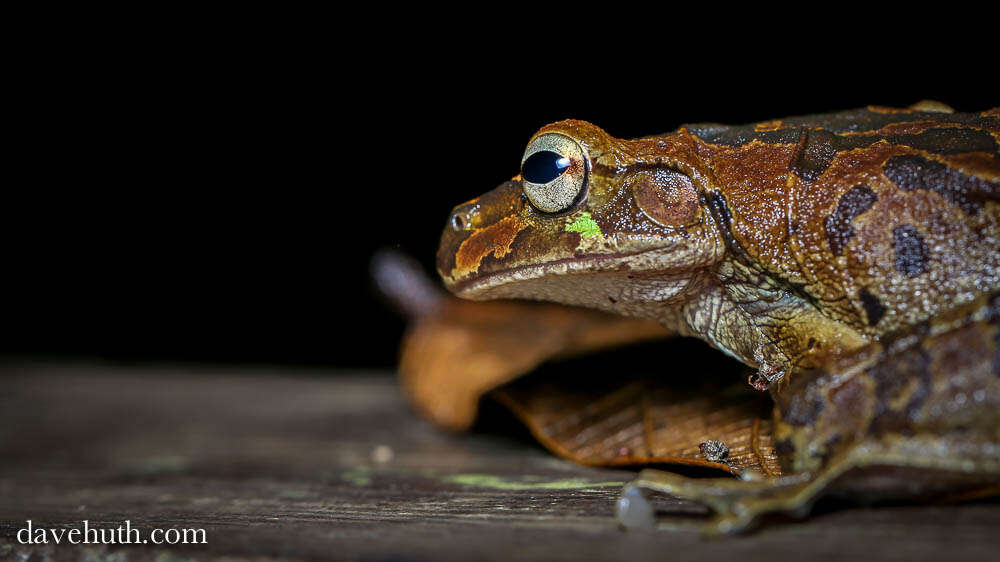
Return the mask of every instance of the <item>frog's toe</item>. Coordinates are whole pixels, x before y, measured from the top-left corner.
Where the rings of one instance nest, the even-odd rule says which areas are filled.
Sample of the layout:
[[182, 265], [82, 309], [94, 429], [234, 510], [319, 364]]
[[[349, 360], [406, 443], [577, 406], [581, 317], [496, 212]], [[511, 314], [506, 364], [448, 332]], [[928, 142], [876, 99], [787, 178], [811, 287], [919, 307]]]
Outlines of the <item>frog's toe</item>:
[[618, 504], [618, 520], [626, 528], [648, 528], [653, 526], [655, 518], [653, 508], [643, 494], [643, 490], [653, 490], [706, 506], [713, 514], [709, 522], [701, 528], [708, 534], [730, 534], [743, 532], [750, 529], [761, 516], [771, 513], [784, 512], [796, 517], [804, 517], [810, 512], [814, 494], [804, 477], [762, 478], [741, 481], [728, 478], [696, 479], [654, 469], [642, 470], [636, 479], [625, 486]]
[[654, 509], [642, 489], [629, 483], [624, 487], [616, 505], [616, 517], [621, 526], [628, 530], [651, 530], [655, 528], [656, 521]]

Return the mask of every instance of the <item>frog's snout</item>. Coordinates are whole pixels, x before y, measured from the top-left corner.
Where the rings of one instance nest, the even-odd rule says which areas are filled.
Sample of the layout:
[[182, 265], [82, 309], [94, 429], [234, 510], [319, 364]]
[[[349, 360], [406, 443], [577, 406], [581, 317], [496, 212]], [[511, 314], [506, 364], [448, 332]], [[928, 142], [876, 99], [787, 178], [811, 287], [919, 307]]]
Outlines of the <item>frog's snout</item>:
[[498, 260], [509, 253], [514, 236], [527, 226], [516, 218], [526, 204], [522, 197], [522, 190], [519, 177], [506, 182], [477, 198], [459, 205], [452, 210], [443, 231], [437, 257], [438, 271], [447, 282], [455, 282], [476, 272], [484, 259], [489, 255]]

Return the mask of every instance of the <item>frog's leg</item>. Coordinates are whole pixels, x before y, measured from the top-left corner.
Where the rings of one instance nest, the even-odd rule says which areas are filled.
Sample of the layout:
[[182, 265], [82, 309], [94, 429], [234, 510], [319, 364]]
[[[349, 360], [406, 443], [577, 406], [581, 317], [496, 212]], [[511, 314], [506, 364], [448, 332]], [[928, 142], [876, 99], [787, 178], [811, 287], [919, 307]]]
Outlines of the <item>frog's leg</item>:
[[[797, 517], [808, 516], [815, 501], [828, 493], [846, 494], [861, 500], [903, 497], [941, 497], [946, 493], [972, 492], [968, 497], [981, 497], [983, 490], [993, 496], [999, 492], [995, 484], [1000, 478], [1000, 459], [980, 457], [930, 456], [903, 450], [872, 450], [873, 442], [854, 447], [846, 456], [834, 460], [816, 474], [806, 473], [783, 477], [741, 481], [727, 478], [697, 479], [653, 469], [643, 470], [636, 479], [626, 485], [618, 504], [620, 521], [627, 527], [653, 526], [651, 507], [647, 506], [643, 490], [654, 490], [704, 505], [712, 511], [713, 517], [703, 529], [710, 534], [737, 533], [750, 529], [762, 516], [772, 513], [785, 513]], [[956, 455], [965, 446], [956, 446], [946, 438], [925, 441], [918, 446]], [[990, 450], [990, 444], [979, 444], [979, 450]]]
[[643, 524], [639, 513], [651, 513], [641, 494], [642, 489], [656, 490], [704, 504], [716, 514], [706, 529], [710, 532], [740, 532], [766, 514], [776, 512], [805, 516], [817, 498], [832, 493], [863, 501], [893, 498], [925, 499], [997, 490], [1000, 475], [1000, 332], [995, 297], [989, 306], [981, 307], [964, 317], [955, 316], [893, 336], [819, 369], [794, 375], [787, 385], [775, 392], [775, 445], [790, 476], [763, 480], [693, 479], [649, 469], [628, 485], [618, 506], [623, 523]]

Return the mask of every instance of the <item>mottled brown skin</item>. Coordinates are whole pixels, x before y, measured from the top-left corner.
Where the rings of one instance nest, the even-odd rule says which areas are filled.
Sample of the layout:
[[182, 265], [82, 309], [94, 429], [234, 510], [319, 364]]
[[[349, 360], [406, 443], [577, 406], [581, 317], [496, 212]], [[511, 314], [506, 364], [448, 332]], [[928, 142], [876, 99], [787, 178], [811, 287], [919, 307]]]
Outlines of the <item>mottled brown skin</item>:
[[[587, 182], [575, 204], [559, 213], [540, 213], [523, 194], [520, 176], [455, 209], [438, 254], [439, 271], [450, 289], [468, 299], [530, 298], [596, 308], [625, 315], [654, 319], [678, 334], [698, 336], [760, 371], [751, 384], [770, 390], [777, 404], [775, 434], [786, 467], [801, 474], [795, 484], [775, 483], [751, 509], [742, 505], [739, 518], [725, 511], [747, 499], [738, 492], [718, 508], [720, 531], [746, 527], [762, 511], [799, 508], [824, 490], [853, 481], [841, 473], [862, 474], [871, 466], [918, 467], [935, 489], [962, 489], [1000, 483], [1000, 345], [997, 334], [997, 296], [1000, 284], [1000, 107], [972, 114], [952, 113], [939, 104], [923, 103], [908, 109], [870, 108], [832, 114], [790, 118], [746, 126], [688, 125], [666, 135], [633, 140], [616, 139], [589, 123], [568, 120], [544, 127], [538, 134], [557, 132], [576, 140], [587, 154]], [[705, 499], [705, 494], [665, 476], [645, 474], [638, 484]], [[882, 478], [855, 478], [851, 485], [874, 496], [893, 488]], [[932, 490], [930, 484], [898, 487], [915, 495]], [[576, 227], [589, 218], [599, 231]]]

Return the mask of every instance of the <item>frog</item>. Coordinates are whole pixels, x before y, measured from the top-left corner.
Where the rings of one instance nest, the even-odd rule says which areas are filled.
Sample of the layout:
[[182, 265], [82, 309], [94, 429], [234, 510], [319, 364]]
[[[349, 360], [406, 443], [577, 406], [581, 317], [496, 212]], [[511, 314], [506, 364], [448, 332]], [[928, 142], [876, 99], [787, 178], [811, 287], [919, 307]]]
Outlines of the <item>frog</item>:
[[782, 469], [777, 476], [746, 471], [740, 478], [698, 478], [647, 468], [624, 488], [618, 506], [623, 524], [649, 525], [648, 492], [661, 492], [703, 504], [714, 514], [705, 529], [714, 533], [743, 533], [771, 514], [807, 516], [817, 500], [830, 494], [866, 501], [980, 496], [1000, 493], [1000, 107], [977, 112], [957, 112], [941, 102], [925, 101], [903, 108], [876, 106], [739, 125], [686, 124], [669, 133], [620, 140], [590, 122], [569, 119], [544, 126], [529, 139], [517, 176], [452, 209], [442, 235], [435, 265], [448, 290], [466, 300], [518, 299], [546, 301], [657, 322], [672, 336], [696, 337], [749, 367], [748, 386], [771, 397], [774, 444]]

